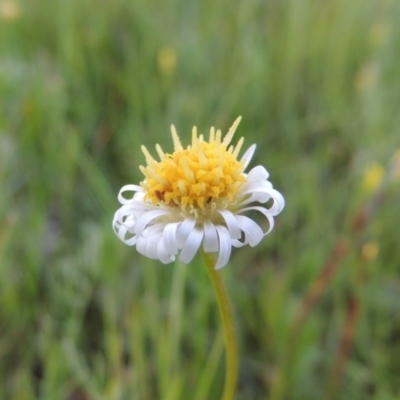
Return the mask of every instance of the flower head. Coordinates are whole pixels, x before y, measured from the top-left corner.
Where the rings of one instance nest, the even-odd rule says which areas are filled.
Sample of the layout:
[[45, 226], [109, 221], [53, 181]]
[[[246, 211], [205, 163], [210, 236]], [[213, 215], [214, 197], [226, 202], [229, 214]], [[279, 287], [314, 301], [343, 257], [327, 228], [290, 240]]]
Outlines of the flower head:
[[[269, 175], [264, 167], [258, 166], [244, 173], [254, 153], [256, 146], [252, 145], [239, 160], [238, 156], [244, 140], [242, 137], [235, 146], [230, 144], [241, 118], [239, 117], [223, 138], [220, 130], [210, 129], [209, 140], [198, 134], [195, 126], [192, 131], [192, 143], [184, 149], [173, 124], [171, 128], [174, 150], [172, 154], [164, 153], [160, 146], [155, 145], [160, 161], [155, 160], [148, 150], [141, 146], [148, 165], [139, 167], [145, 178], [140, 185], [126, 185], [121, 189], [118, 198], [122, 206], [115, 214], [113, 221], [114, 231], [123, 242], [129, 245], [135, 245], [138, 251], [149, 258], [158, 259], [164, 263], [170, 263], [178, 257], [180, 261], [187, 263], [191, 261], [201, 246], [206, 253], [218, 253], [216, 268], [224, 267], [229, 259], [232, 247], [255, 246], [273, 229], [275, 216], [281, 212], [284, 206], [284, 199], [268, 180]], [[264, 231], [257, 223], [243, 214], [252, 210], [259, 212], [268, 222], [268, 229]], [[130, 192], [134, 194], [127, 198], [123, 195]]]

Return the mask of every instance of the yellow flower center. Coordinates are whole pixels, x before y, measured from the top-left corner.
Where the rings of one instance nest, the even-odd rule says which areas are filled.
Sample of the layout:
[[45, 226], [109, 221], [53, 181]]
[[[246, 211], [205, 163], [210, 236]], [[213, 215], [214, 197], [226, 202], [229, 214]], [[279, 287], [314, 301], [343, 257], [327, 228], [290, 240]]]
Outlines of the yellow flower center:
[[165, 154], [160, 146], [155, 146], [161, 161], [156, 161], [143, 145], [142, 149], [148, 165], [139, 167], [146, 178], [141, 184], [145, 192], [145, 198], [157, 205], [161, 203], [173, 207], [178, 206], [184, 212], [198, 214], [207, 214], [217, 208], [226, 208], [226, 206], [235, 202], [235, 195], [246, 180], [243, 162], [238, 161], [237, 157], [243, 143], [243, 138], [240, 139], [236, 147], [228, 146], [240, 121], [239, 117], [221, 141], [221, 130], [216, 131], [211, 127], [209, 140], [205, 141], [201, 134], [198, 138], [196, 127], [193, 128], [191, 145], [184, 149], [173, 125], [171, 129], [175, 148], [172, 154]]

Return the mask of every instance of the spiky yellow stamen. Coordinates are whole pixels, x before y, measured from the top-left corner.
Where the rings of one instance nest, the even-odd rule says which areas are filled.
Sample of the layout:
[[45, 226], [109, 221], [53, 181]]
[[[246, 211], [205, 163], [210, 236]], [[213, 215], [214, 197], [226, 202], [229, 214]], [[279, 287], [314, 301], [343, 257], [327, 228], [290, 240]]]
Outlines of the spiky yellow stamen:
[[180, 139], [177, 133], [176, 129], [174, 125], [171, 125], [171, 132], [174, 146], [174, 150], [176, 151], [183, 150], [183, 148], [181, 144]]
[[165, 158], [165, 154], [162, 149], [160, 145], [158, 144], [156, 144], [156, 150], [160, 158], [160, 160], [164, 160]]
[[229, 145], [240, 122], [241, 120], [241, 116], [239, 116], [234, 122], [232, 126], [226, 135], [223, 140], [223, 144], [227, 146]]
[[216, 131], [211, 127], [209, 141], [205, 141], [202, 135], [198, 136], [196, 126], [192, 131], [192, 144], [184, 149], [174, 126], [172, 125], [171, 129], [174, 146], [174, 152], [170, 154], [164, 153], [160, 146], [155, 146], [161, 161], [155, 161], [146, 148], [142, 147], [148, 165], [140, 168], [145, 177], [142, 186], [146, 194], [146, 199], [156, 204], [164, 203], [169, 206], [180, 207], [182, 211], [187, 212], [203, 213], [216, 208], [216, 203], [220, 205], [233, 201], [237, 192], [246, 179], [243, 173], [244, 164], [236, 159], [243, 143], [243, 138], [240, 139], [236, 147], [228, 146], [240, 121], [240, 116], [234, 123], [222, 141], [221, 138], [221, 130]]

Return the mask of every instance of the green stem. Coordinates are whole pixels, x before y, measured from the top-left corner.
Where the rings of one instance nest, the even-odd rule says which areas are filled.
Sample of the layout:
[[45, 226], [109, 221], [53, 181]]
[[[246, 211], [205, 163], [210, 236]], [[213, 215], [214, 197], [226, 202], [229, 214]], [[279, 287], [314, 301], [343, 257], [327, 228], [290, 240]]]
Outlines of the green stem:
[[215, 268], [215, 258], [213, 254], [203, 252], [207, 268], [217, 299], [218, 304], [223, 326], [226, 349], [226, 363], [225, 386], [222, 400], [233, 400], [235, 396], [238, 373], [238, 352], [234, 329], [233, 319], [226, 291], [219, 273]]

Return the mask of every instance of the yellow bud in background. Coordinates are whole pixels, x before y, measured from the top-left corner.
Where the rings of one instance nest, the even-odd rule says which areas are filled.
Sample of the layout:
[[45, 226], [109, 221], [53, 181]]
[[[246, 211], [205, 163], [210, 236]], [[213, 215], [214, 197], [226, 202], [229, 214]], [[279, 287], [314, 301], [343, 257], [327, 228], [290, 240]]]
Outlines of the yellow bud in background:
[[371, 163], [367, 168], [364, 174], [363, 181], [362, 185], [364, 190], [369, 193], [376, 191], [381, 184], [385, 171], [382, 165], [377, 163]]
[[177, 57], [176, 56], [176, 52], [174, 48], [170, 47], [164, 47], [159, 50], [157, 56], [157, 62], [159, 70], [161, 73], [166, 75], [171, 74], [174, 70], [176, 66]]
[[379, 245], [376, 241], [370, 240], [365, 243], [362, 247], [361, 252], [363, 259], [369, 262], [375, 260], [379, 253]]

